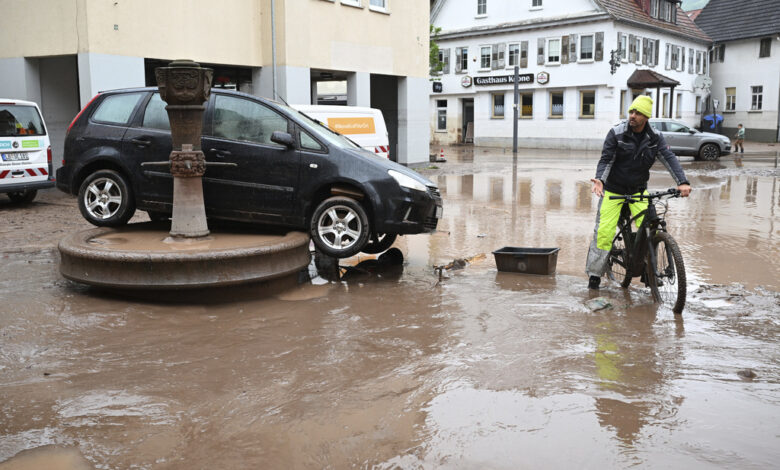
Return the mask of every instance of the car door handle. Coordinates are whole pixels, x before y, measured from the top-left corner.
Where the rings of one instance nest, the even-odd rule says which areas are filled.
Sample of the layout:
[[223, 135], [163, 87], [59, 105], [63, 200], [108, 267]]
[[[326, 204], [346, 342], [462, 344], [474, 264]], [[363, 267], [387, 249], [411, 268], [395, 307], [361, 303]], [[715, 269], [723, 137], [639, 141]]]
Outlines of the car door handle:
[[151, 144], [151, 141], [147, 139], [139, 138], [130, 139], [132, 143], [138, 146], [143, 147], [147, 146]]
[[223, 158], [227, 156], [231, 156], [232, 155], [231, 151], [213, 148], [209, 150], [211, 151], [210, 152], [215, 154], [218, 157]]

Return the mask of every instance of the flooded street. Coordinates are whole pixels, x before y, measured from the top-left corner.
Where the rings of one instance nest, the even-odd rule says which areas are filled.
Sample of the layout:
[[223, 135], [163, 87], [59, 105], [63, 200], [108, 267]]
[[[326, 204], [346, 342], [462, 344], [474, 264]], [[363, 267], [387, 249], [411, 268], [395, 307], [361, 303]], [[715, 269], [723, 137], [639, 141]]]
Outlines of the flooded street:
[[[80, 217], [75, 199], [54, 191], [41, 192], [34, 203], [22, 208], [0, 201], [0, 450], [0, 468], [125, 469], [261, 468], [492, 469], [543, 468], [775, 468], [780, 458], [780, 185], [774, 160], [724, 157], [718, 162], [682, 162], [694, 189], [691, 198], [669, 200], [668, 229], [681, 246], [688, 275], [688, 302], [681, 317], [656, 304], [637, 278], [627, 291], [610, 281], [597, 293], [588, 292], [584, 266], [599, 201], [589, 192], [598, 154], [522, 150], [517, 158], [500, 150], [449, 149], [448, 162], [420, 171], [441, 187], [445, 213], [435, 234], [400, 237], [395, 245], [405, 255], [403, 267], [351, 269], [341, 282], [254, 286], [170, 295], [117, 295], [78, 285], [59, 276], [57, 242], [67, 234], [92, 227]], [[505, 246], [560, 248], [555, 277], [498, 273], [491, 252]], [[658, 164], [651, 171], [650, 189], [672, 187], [672, 177]], [[441, 281], [433, 267], [468, 258], [464, 268], [444, 270]], [[612, 306], [595, 312], [585, 304], [595, 296], [605, 297]], [[374, 257], [356, 257], [344, 263], [353, 265]]]

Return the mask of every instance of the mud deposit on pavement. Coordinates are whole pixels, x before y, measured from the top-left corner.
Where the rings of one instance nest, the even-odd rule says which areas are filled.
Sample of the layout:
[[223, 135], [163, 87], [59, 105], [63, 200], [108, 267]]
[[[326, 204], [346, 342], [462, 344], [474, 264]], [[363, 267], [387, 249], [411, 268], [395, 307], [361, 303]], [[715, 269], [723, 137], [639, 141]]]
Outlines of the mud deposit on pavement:
[[[74, 199], [54, 191], [42, 192], [32, 205], [17, 208], [0, 196], [0, 459], [0, 469], [43, 468], [307, 468], [452, 469], [581, 468], [774, 468], [780, 459], [780, 346], [780, 251], [778, 247], [780, 190], [773, 162], [744, 160], [738, 168], [729, 156], [714, 164], [683, 162], [695, 189], [691, 198], [670, 201], [669, 230], [679, 242], [687, 265], [689, 300], [682, 317], [656, 305], [637, 279], [627, 291], [609, 283], [597, 293], [588, 292], [583, 271], [597, 203], [588, 186], [598, 155], [523, 151], [514, 163], [511, 153], [480, 150], [446, 154], [448, 161], [424, 172], [441, 187], [445, 213], [436, 234], [401, 237], [395, 244], [406, 257], [401, 268], [351, 270], [344, 280], [273, 289], [254, 286], [178, 295], [129, 297], [102, 292], [66, 281], [59, 275], [56, 243], [67, 234], [91, 227], [81, 219]], [[497, 272], [491, 252], [503, 246], [560, 247], [556, 276], [531, 276]], [[658, 166], [651, 174], [651, 189], [669, 188], [672, 179]], [[433, 267], [470, 259], [459, 269], [444, 269], [441, 281]], [[594, 310], [587, 305], [595, 297], [603, 297], [610, 306]], [[370, 256], [346, 260], [354, 266]]]

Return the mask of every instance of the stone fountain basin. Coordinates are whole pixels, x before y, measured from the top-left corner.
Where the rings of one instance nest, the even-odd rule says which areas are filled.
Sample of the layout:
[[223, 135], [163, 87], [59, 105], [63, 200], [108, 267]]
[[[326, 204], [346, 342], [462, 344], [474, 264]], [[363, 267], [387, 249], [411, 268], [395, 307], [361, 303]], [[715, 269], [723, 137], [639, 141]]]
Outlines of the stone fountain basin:
[[214, 231], [206, 237], [189, 239], [170, 237], [166, 226], [153, 223], [138, 223], [119, 228], [96, 228], [75, 233], [60, 241], [59, 248], [61, 257], [60, 271], [63, 276], [71, 280], [95, 286], [122, 289], [188, 289], [234, 285], [269, 280], [296, 273], [310, 263], [309, 234], [293, 231], [282, 234], [262, 234], [246, 232]]

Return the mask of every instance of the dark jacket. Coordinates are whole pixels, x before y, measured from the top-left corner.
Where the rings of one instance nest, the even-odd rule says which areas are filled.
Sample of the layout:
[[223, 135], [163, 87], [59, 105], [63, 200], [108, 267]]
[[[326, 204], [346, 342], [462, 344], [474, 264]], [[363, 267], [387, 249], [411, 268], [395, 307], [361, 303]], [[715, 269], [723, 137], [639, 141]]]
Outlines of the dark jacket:
[[649, 177], [649, 171], [656, 159], [662, 162], [674, 179], [678, 186], [688, 182], [676, 156], [670, 150], [662, 134], [655, 132], [648, 123], [642, 133], [634, 134], [625, 121], [610, 130], [605, 140], [601, 157], [597, 166], [596, 177], [604, 183], [604, 189], [617, 194], [632, 194], [646, 190]]

